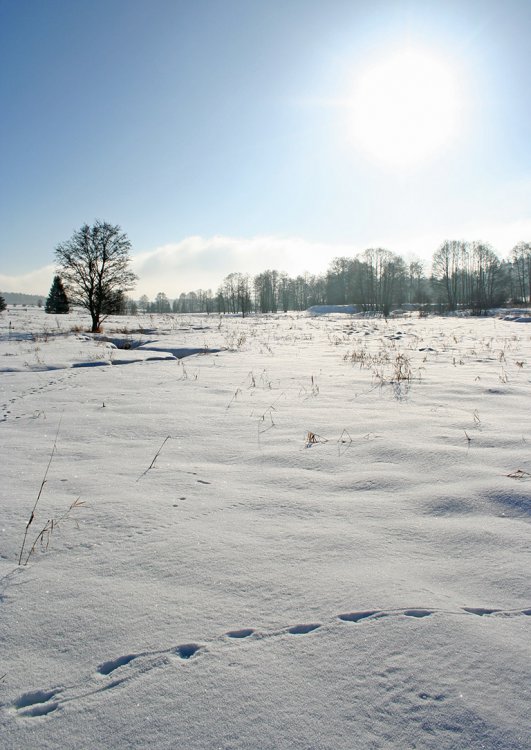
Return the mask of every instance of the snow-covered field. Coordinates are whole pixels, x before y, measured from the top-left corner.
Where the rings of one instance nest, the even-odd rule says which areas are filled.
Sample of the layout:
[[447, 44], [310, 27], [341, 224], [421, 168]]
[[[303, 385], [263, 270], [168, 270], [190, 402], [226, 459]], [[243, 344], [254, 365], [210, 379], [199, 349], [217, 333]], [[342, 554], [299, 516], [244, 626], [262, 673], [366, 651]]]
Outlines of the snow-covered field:
[[[3, 456], [0, 539], [0, 744], [6, 750], [113, 748], [260, 750], [454, 749], [523, 750], [531, 746], [530, 700], [531, 326], [493, 318], [407, 318], [389, 321], [333, 316], [278, 315], [245, 319], [196, 316], [117, 318], [106, 321], [103, 339], [83, 332], [88, 320], [77, 314], [58, 317], [16, 307], [0, 315], [0, 426]], [[25, 528], [44, 478], [45, 482], [27, 538], [18, 567]], [[53, 519], [47, 552], [32, 543]]]

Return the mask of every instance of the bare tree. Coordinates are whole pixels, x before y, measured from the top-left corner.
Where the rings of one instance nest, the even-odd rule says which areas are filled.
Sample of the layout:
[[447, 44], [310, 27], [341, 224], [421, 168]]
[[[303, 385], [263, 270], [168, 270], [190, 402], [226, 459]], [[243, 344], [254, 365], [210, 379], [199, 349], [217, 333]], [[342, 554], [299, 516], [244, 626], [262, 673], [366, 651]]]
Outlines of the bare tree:
[[456, 310], [459, 302], [459, 280], [464, 258], [467, 253], [467, 246], [464, 241], [446, 240], [433, 255], [432, 272], [435, 283], [438, 284], [442, 293], [442, 299], [446, 298], [445, 301], [449, 310]]
[[360, 260], [346, 257], [338, 257], [332, 260], [326, 275], [326, 286], [327, 304], [340, 305], [358, 303], [361, 297], [360, 284]]
[[472, 271], [470, 275], [470, 306], [475, 314], [484, 314], [490, 308], [504, 301], [500, 293], [500, 262], [496, 254], [488, 244], [480, 242], [473, 242], [470, 246], [470, 253], [472, 264]]
[[512, 249], [511, 256], [512, 265], [516, 275], [517, 285], [517, 297], [525, 304], [531, 303], [531, 243], [527, 242], [520, 242]]
[[223, 281], [218, 291], [217, 299], [218, 311], [223, 312], [236, 313], [241, 311], [243, 317], [251, 311], [251, 303], [250, 280], [247, 274], [233, 272], [227, 275]]
[[91, 226], [86, 224], [73, 234], [69, 240], [58, 245], [55, 250], [55, 255], [71, 301], [84, 307], [89, 311], [92, 321], [92, 332], [97, 332], [105, 316], [114, 310], [117, 294], [132, 289], [137, 278], [129, 269], [131, 243], [121, 228], [98, 220]]
[[406, 270], [403, 258], [383, 248], [369, 248], [359, 256], [360, 264], [360, 272], [361, 302], [365, 310], [381, 311], [386, 318], [390, 314], [392, 303], [396, 301], [399, 282], [406, 277]]
[[266, 270], [254, 278], [254, 287], [256, 306], [262, 313], [273, 312], [277, 312], [278, 302], [278, 285], [279, 275], [277, 270]]
[[449, 310], [455, 310], [459, 308], [469, 309], [475, 314], [484, 314], [488, 309], [503, 303], [506, 296], [505, 272], [498, 257], [490, 245], [480, 242], [445, 241], [434, 255], [432, 269], [435, 288], [439, 290], [441, 302], [445, 302]]
[[407, 303], [422, 304], [427, 302], [429, 298], [428, 289], [428, 282], [425, 276], [424, 267], [422, 261], [416, 259], [410, 261], [407, 267], [406, 291]]
[[167, 296], [164, 292], [159, 292], [156, 296], [154, 304], [154, 312], [161, 314], [171, 312], [171, 306]]
[[237, 273], [236, 276], [236, 287], [237, 309], [241, 311], [243, 317], [251, 311], [251, 301], [250, 280], [248, 274]]

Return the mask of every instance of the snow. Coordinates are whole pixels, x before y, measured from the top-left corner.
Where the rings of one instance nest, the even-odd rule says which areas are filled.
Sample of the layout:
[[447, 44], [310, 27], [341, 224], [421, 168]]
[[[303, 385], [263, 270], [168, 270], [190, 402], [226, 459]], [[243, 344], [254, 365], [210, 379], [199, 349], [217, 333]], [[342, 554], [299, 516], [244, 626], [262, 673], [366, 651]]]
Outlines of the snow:
[[316, 315], [343, 314], [347, 314], [351, 315], [357, 313], [358, 309], [356, 305], [316, 305], [309, 307], [307, 312], [311, 315]]
[[[403, 318], [395, 321], [295, 314], [250, 317], [174, 316], [108, 319], [102, 337], [85, 333], [88, 321], [79, 313], [57, 317], [17, 306], [0, 315], [1, 429], [3, 450], [0, 565], [0, 727], [3, 748], [135, 748], [340, 750], [394, 748], [521, 750], [529, 747], [531, 457], [530, 450], [531, 337], [526, 327], [500, 318]], [[53, 530], [46, 552], [38, 547], [24, 567], [17, 564], [25, 527], [53, 452], [25, 552], [49, 519], [59, 519], [78, 498], [80, 504]]]

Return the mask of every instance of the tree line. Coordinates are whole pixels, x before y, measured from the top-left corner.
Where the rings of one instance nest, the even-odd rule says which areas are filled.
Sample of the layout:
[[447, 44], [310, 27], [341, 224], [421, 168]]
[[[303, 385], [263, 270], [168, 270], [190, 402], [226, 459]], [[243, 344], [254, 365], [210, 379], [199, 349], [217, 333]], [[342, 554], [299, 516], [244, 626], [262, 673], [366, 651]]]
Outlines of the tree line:
[[418, 260], [407, 262], [400, 256], [384, 248], [367, 249], [353, 258], [339, 257], [333, 260], [325, 273], [320, 275], [305, 274], [292, 277], [275, 270], [266, 270], [252, 278], [249, 274], [234, 272], [225, 277], [215, 294], [209, 289], [183, 293], [172, 301], [161, 291], [152, 302], [145, 294], [137, 304], [138, 311], [152, 313], [239, 313], [244, 315], [254, 312], [266, 313], [293, 310], [304, 310], [315, 305], [356, 305], [360, 311], [389, 314], [393, 309], [409, 305], [413, 308], [434, 307], [442, 311], [470, 310], [473, 314], [484, 314], [488, 309], [506, 304], [529, 305], [531, 301], [531, 243], [519, 243], [513, 249], [508, 259], [502, 261], [489, 244], [450, 240], [444, 242], [433, 255], [430, 274], [426, 273], [423, 263]]
[[316, 305], [354, 305], [360, 310], [388, 315], [393, 309], [410, 305], [411, 309], [436, 308], [442, 311], [469, 310], [476, 314], [484, 314], [488, 309], [506, 304], [529, 305], [531, 301], [531, 243], [519, 242], [506, 260], [501, 259], [487, 243], [446, 240], [434, 253], [429, 275], [420, 261], [406, 262], [403, 257], [384, 248], [370, 248], [353, 257], [334, 258], [325, 274], [291, 276], [276, 270], [266, 270], [255, 276], [239, 272], [227, 275], [214, 295], [210, 289], [184, 293], [170, 301], [165, 293], [159, 292], [152, 302], [145, 294], [137, 301], [127, 297], [125, 293], [133, 288], [137, 278], [129, 269], [131, 243], [121, 228], [98, 220], [91, 226], [86, 224], [67, 241], [59, 244], [55, 251], [58, 268], [46, 304], [46, 313], [67, 313], [73, 303], [85, 307], [91, 315], [93, 332], [97, 331], [103, 319], [110, 314], [163, 313], [229, 313], [246, 315], [252, 312], [269, 313], [292, 310], [300, 311]]

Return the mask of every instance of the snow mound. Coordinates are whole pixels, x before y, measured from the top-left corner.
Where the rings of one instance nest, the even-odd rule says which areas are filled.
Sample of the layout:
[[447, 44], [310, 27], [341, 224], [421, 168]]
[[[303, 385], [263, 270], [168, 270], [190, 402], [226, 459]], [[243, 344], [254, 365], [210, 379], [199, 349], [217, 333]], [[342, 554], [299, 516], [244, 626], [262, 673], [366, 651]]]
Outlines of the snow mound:
[[358, 309], [356, 305], [315, 305], [308, 308], [306, 312], [313, 316], [318, 316], [334, 314], [345, 314], [352, 315], [357, 313]]

